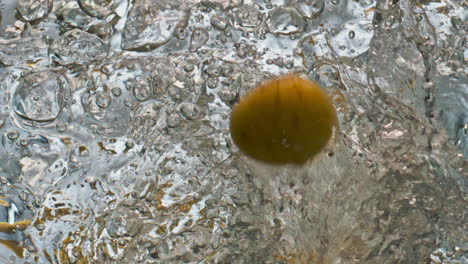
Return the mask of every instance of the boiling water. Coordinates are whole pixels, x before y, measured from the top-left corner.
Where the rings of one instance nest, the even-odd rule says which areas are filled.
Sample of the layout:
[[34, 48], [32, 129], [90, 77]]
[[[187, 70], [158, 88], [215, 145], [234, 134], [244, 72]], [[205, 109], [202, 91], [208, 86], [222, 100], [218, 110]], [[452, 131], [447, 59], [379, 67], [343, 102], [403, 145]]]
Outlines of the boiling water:
[[[0, 0], [0, 134], [0, 263], [7, 263], [418, 263], [467, 263], [466, 189], [468, 141], [466, 45], [467, 18], [466, 7], [459, 1], [248, 0], [164, 1], [88, 0]], [[339, 114], [340, 126], [332, 143], [306, 167], [270, 167], [247, 159], [241, 155], [229, 136], [229, 113], [238, 98], [265, 79], [294, 71], [317, 80], [331, 95]]]

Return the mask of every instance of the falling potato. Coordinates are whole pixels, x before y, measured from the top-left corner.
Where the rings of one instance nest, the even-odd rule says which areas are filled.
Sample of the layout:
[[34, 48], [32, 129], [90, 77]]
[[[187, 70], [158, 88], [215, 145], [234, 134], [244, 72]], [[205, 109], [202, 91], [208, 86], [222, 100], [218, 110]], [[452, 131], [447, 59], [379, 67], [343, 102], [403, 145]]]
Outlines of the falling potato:
[[325, 91], [316, 83], [302, 78], [296, 75], [288, 75], [265, 82], [242, 98], [234, 108], [231, 115], [230, 132], [234, 141], [241, 151], [253, 159], [270, 164], [277, 165], [293, 164], [298, 165], [303, 165], [321, 151], [331, 139], [338, 122], [335, 108]]

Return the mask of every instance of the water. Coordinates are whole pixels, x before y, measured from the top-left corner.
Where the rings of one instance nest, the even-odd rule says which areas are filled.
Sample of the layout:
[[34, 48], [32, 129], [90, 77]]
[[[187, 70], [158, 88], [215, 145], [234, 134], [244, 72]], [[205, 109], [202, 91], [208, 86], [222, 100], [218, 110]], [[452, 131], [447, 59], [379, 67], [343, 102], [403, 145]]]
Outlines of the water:
[[[289, 0], [126, 1], [72, 0], [46, 1], [0, 1], [0, 263], [409, 263], [467, 263], [466, 188], [468, 145], [468, 130], [466, 70], [466, 11], [460, 2], [415, 1]], [[228, 129], [231, 108], [241, 96], [265, 79], [294, 71], [318, 81], [332, 97], [339, 115], [340, 126], [334, 140], [322, 154], [304, 168], [267, 166], [243, 157], [231, 140]]]

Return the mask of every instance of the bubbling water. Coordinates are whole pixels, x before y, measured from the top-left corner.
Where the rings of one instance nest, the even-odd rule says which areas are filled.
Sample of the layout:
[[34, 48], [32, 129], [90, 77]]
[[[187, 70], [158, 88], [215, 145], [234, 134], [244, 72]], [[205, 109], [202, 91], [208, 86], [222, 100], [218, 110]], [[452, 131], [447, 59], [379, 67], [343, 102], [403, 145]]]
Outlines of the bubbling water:
[[[0, 1], [0, 263], [384, 263], [466, 263], [466, 161], [467, 143], [465, 56], [466, 17], [462, 4], [456, 1], [304, 0], [227, 0], [153, 1], [103, 0]], [[263, 163], [242, 153], [262, 145], [257, 141], [237, 145], [230, 132], [232, 112], [263, 82], [293, 73], [318, 84], [333, 104], [337, 123], [330, 139], [326, 123], [323, 136], [296, 135], [277, 142], [277, 146], [292, 146], [289, 138], [307, 142], [324, 139], [301, 165]], [[281, 92], [285, 103], [292, 102], [280, 113], [293, 113], [299, 99]], [[294, 132], [294, 115], [279, 115], [286, 130]], [[278, 127], [268, 131], [255, 128], [244, 131], [251, 135], [273, 135]], [[304, 109], [314, 109], [315, 96], [304, 96]], [[256, 116], [250, 107], [256, 104], [246, 106], [241, 117]], [[298, 114], [301, 125], [312, 114]], [[256, 102], [265, 103], [262, 96], [253, 96]]]

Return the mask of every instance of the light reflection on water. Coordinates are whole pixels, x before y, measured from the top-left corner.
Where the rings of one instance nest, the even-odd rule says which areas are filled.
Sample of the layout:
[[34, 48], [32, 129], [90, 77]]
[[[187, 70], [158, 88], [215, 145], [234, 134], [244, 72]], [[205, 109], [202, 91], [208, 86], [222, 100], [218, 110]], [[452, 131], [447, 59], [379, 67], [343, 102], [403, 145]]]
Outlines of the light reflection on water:
[[[14, 21], [16, 1], [0, 1], [5, 6], [1, 12], [0, 67], [0, 263], [430, 263], [463, 263], [466, 259], [466, 229], [464, 218], [467, 164], [462, 155], [468, 152], [465, 53], [466, 16], [460, 3], [399, 1], [316, 1], [302, 0], [280, 1], [239, 1], [235, 0], [173, 1], [80, 0], [76, 1], [18, 0], [20, 19]], [[339, 113], [340, 127], [335, 140], [322, 155], [305, 168], [273, 168], [245, 159], [229, 137], [229, 114], [237, 99], [265, 79], [288, 72], [299, 72], [317, 80], [328, 90]]]

